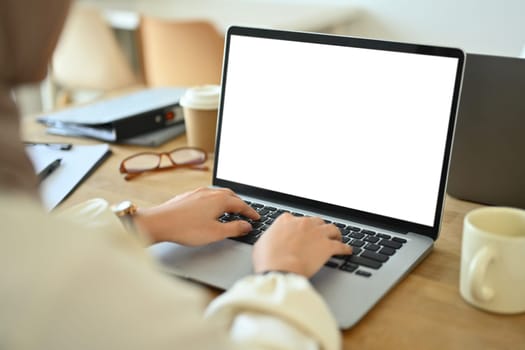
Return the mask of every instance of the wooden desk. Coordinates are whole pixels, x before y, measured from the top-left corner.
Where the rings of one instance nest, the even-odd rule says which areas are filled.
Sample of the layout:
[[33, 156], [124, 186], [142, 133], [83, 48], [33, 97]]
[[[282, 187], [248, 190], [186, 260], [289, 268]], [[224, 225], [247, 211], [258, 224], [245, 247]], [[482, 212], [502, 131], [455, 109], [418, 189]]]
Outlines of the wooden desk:
[[[465, 213], [479, 206], [474, 204], [447, 197], [441, 233], [433, 251], [417, 268], [398, 285], [355, 327], [343, 333], [344, 349], [525, 349], [525, 314], [510, 316], [492, 314], [475, 309], [463, 301], [459, 293], [459, 274], [461, 243], [462, 221]], [[118, 171], [120, 161], [126, 156], [144, 149], [139, 147], [112, 145], [113, 155], [68, 198], [63, 205], [68, 206], [95, 197], [101, 197], [113, 202], [125, 199], [132, 199], [142, 206], [150, 206], [170, 198], [175, 194], [211, 184], [211, 172], [179, 170], [143, 176], [129, 182], [124, 181]], [[46, 135], [43, 127], [29, 119], [24, 121], [25, 139], [35, 141], [90, 143], [94, 141]], [[165, 151], [185, 144], [185, 137], [181, 137], [161, 147]]]

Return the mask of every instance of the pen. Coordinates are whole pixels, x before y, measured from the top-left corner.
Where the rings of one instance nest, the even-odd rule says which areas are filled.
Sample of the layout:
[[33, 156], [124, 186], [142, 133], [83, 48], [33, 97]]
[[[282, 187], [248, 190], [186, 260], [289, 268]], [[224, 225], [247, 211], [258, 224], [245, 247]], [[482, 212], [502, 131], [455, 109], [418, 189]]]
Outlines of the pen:
[[59, 158], [50, 163], [50, 164], [41, 171], [39, 173], [37, 176], [38, 176], [39, 182], [41, 182], [50, 175], [53, 171], [59, 167], [61, 163], [61, 159]]
[[66, 151], [71, 150], [72, 146], [72, 144], [66, 143], [49, 143], [31, 142], [24, 142], [25, 145], [32, 146], [40, 145], [47, 146], [53, 149]]

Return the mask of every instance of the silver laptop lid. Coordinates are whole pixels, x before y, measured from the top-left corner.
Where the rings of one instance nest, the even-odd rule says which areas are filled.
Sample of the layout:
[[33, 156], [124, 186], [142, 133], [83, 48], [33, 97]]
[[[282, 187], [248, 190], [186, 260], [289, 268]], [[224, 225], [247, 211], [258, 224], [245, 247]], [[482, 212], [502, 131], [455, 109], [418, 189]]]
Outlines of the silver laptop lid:
[[451, 141], [464, 57], [461, 50], [327, 35], [232, 27], [227, 33], [213, 185], [229, 187], [240, 193], [286, 203], [323, 213], [395, 227], [399, 230], [421, 233], [436, 239], [441, 215]]

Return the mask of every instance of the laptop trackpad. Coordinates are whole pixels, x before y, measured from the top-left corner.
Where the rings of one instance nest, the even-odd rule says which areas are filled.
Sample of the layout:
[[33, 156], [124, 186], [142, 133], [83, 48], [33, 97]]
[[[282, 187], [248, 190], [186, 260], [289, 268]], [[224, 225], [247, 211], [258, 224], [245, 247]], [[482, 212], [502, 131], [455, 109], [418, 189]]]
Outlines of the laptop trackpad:
[[154, 245], [149, 248], [151, 255], [158, 261], [165, 271], [181, 277], [187, 278], [202, 282], [206, 284], [225, 289], [229, 288], [239, 279], [252, 273], [252, 267], [251, 258], [252, 246], [244, 244], [228, 239], [200, 247], [189, 247], [183, 246], [173, 243], [161, 243]]

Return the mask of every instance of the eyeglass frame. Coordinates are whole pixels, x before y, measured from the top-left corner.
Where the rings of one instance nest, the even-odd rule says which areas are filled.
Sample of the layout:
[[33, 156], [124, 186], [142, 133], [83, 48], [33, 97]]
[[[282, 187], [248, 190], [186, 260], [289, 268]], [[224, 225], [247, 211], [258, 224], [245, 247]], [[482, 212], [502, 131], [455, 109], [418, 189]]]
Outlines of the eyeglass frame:
[[[169, 170], [173, 170], [179, 168], [186, 168], [205, 171], [209, 170], [208, 166], [202, 164], [208, 159], [207, 152], [201, 148], [195, 147], [178, 147], [174, 149], [166, 152], [140, 152], [127, 157], [120, 162], [119, 172], [127, 175], [123, 178], [127, 181], [147, 172], [156, 172]], [[127, 170], [125, 166], [125, 162], [140, 155], [153, 155], [158, 156], [159, 161], [157, 167], [149, 169], [134, 171]], [[170, 154], [182, 150], [193, 150], [201, 152], [204, 156], [203, 160], [196, 163], [191, 163], [179, 164], [174, 161], [170, 156]], [[171, 166], [167, 166], [161, 167], [162, 160], [162, 156], [166, 156], [172, 164]]]

